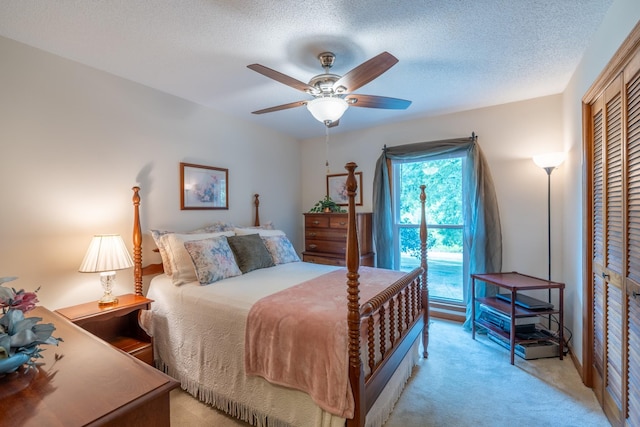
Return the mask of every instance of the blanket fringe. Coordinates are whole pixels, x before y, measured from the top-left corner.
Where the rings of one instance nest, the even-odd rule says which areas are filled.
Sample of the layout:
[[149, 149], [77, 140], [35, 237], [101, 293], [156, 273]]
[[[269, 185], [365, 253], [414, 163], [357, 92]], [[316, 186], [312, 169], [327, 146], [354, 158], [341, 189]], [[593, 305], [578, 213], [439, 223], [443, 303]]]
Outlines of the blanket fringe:
[[408, 357], [406, 357], [398, 367], [390, 382], [385, 386], [384, 391], [385, 398], [377, 401], [366, 416], [365, 427], [381, 427], [387, 422], [407, 383], [413, 374], [413, 370], [421, 358], [419, 355], [418, 350], [421, 345], [421, 340], [419, 337], [414, 343]]
[[180, 382], [181, 388], [199, 400], [229, 415], [256, 427], [292, 427], [290, 424], [266, 415], [247, 406], [231, 400], [196, 382], [188, 379], [171, 368], [161, 360], [156, 360], [156, 368]]

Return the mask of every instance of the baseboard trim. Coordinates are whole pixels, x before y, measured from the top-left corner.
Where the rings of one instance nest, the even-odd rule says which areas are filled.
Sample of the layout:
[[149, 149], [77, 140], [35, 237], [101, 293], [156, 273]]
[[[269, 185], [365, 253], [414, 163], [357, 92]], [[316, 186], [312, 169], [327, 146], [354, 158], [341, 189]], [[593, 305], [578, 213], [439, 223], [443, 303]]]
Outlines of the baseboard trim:
[[575, 352], [571, 344], [570, 343], [566, 343], [567, 349], [568, 347], [569, 355], [574, 365], [575, 366], [583, 384], [587, 385], [587, 382], [583, 375], [582, 365], [581, 363], [576, 356]]
[[430, 315], [436, 318], [464, 323], [466, 316], [466, 309], [460, 305], [443, 302], [430, 302], [429, 307]]

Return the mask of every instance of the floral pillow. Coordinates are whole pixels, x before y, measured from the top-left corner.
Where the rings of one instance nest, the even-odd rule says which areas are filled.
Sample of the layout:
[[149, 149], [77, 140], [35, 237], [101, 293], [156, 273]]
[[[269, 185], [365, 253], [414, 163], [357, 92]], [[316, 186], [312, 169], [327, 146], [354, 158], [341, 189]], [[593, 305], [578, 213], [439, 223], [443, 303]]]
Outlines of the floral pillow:
[[289, 239], [284, 235], [278, 235], [276, 236], [261, 236], [273, 260], [276, 265], [293, 262], [299, 262], [300, 259]]
[[169, 264], [171, 273], [168, 274], [171, 278], [174, 285], [179, 286], [186, 283], [192, 282], [197, 280], [196, 273], [192, 259], [185, 247], [185, 242], [205, 239], [222, 236], [231, 236], [234, 232], [221, 232], [217, 233], [187, 234], [172, 233], [164, 235], [160, 239], [165, 250], [165, 254], [167, 258], [166, 262], [163, 258], [163, 264]]
[[233, 253], [227, 241], [227, 236], [220, 236], [202, 240], [188, 241], [183, 244], [191, 257], [195, 266], [196, 275], [200, 285], [207, 285], [226, 278], [237, 276], [242, 274], [237, 264]]

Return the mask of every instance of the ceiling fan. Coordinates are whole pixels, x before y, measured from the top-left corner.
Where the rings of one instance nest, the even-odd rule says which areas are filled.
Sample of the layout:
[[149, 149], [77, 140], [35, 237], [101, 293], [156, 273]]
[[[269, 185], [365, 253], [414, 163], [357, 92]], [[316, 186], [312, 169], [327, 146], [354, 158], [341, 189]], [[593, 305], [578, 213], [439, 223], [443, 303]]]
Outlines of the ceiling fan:
[[396, 98], [368, 95], [353, 94], [353, 92], [381, 75], [398, 62], [397, 58], [385, 51], [361, 64], [342, 76], [329, 73], [335, 61], [335, 55], [330, 52], [324, 52], [317, 57], [324, 69], [324, 73], [314, 76], [308, 84], [259, 64], [251, 64], [246, 67], [263, 75], [293, 88], [311, 95], [314, 99], [298, 101], [255, 111], [252, 114], [262, 114], [306, 105], [313, 116], [328, 127], [338, 126], [340, 119], [349, 106], [370, 108], [393, 109], [405, 109], [410, 105], [411, 101]]

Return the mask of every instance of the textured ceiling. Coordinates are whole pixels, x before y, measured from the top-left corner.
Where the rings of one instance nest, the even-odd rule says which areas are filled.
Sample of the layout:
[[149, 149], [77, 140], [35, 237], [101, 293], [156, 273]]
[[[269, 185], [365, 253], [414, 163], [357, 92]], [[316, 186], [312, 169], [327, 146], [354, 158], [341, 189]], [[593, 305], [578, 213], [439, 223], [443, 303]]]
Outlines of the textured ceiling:
[[337, 57], [332, 73], [341, 75], [381, 52], [388, 51], [398, 58], [400, 63], [354, 93], [411, 99], [414, 103], [406, 110], [384, 110], [350, 107], [332, 133], [360, 129], [374, 125], [528, 99], [562, 92], [613, 0], [434, 0], [400, 1], [379, 0], [315, 1], [285, 0], [0, 0], [0, 35], [238, 117], [256, 122], [301, 139], [324, 135], [325, 129], [304, 107], [253, 116], [250, 111], [311, 98], [307, 95], [250, 70], [245, 65], [258, 63], [305, 82], [322, 70], [315, 56], [324, 51], [333, 51]]

